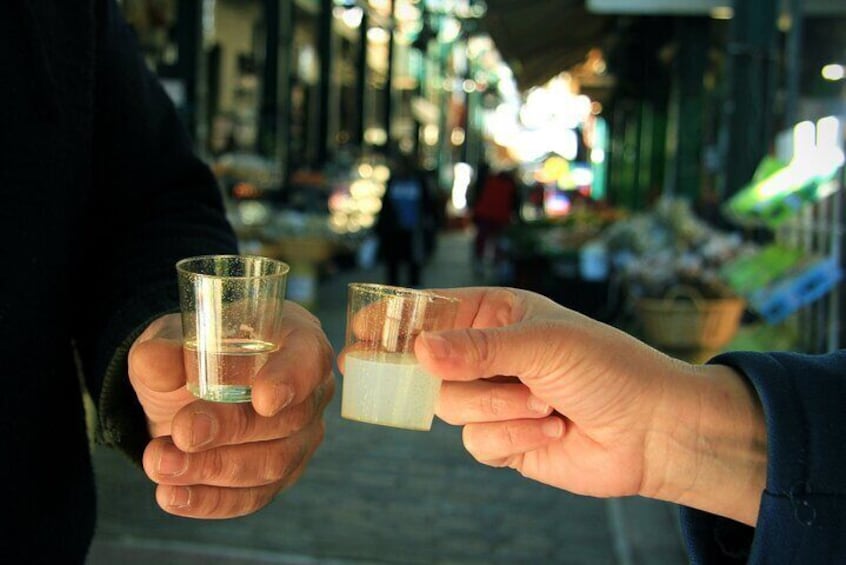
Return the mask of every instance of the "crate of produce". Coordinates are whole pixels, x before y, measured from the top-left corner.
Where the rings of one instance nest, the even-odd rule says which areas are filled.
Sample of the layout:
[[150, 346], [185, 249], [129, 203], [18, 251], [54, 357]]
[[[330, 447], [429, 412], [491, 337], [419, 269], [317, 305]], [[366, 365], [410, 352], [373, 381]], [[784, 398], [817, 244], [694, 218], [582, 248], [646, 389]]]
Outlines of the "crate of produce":
[[766, 287], [756, 290], [749, 295], [750, 308], [771, 324], [779, 323], [803, 307], [821, 298], [839, 283], [842, 278], [842, 271], [836, 257], [809, 259], [805, 264]]
[[805, 260], [807, 254], [799, 249], [792, 248], [777, 244], [771, 244], [752, 254], [742, 255], [728, 262], [721, 267], [720, 273], [730, 287], [740, 296], [747, 296], [770, 285], [793, 270]]

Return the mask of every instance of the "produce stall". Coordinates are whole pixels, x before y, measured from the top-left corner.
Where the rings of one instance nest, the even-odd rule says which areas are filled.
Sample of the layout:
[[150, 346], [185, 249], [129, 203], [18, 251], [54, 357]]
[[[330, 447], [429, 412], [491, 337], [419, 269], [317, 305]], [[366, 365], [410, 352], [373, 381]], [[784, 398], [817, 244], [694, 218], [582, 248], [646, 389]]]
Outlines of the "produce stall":
[[505, 266], [499, 269], [499, 282], [540, 293], [567, 307], [604, 321], [611, 321], [615, 316], [618, 303], [617, 289], [610, 277], [608, 258], [600, 236], [607, 227], [625, 216], [622, 212], [609, 208], [583, 209], [576, 210], [564, 217], [523, 222], [513, 225], [506, 231], [503, 244], [506, 254]]
[[724, 272], [725, 265], [757, 253], [758, 246], [744, 240], [739, 233], [721, 231], [697, 217], [685, 199], [663, 198], [652, 209], [611, 226], [603, 234], [617, 276], [625, 290], [627, 318], [623, 323], [628, 330], [655, 346], [691, 360], [706, 358], [727, 345], [737, 334], [747, 306], [746, 300], [727, 282]]

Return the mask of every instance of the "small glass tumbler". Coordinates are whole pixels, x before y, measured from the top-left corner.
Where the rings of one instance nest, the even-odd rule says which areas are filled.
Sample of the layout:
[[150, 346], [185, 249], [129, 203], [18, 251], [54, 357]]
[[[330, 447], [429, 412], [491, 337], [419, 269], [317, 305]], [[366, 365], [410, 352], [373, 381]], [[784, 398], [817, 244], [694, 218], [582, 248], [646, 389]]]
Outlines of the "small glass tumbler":
[[457, 311], [458, 300], [428, 291], [365, 283], [349, 284], [346, 335], [343, 364], [342, 418], [400, 428], [425, 431], [430, 430], [440, 389], [441, 381], [420, 368], [414, 353], [414, 341], [421, 332], [452, 329]]
[[289, 266], [281, 261], [255, 256], [223, 255], [209, 255], [183, 259], [176, 263], [183, 334], [183, 350], [188, 389], [198, 398], [218, 402], [251, 402], [252, 381], [273, 352], [280, 348], [281, 340], [281, 327], [287, 277]]

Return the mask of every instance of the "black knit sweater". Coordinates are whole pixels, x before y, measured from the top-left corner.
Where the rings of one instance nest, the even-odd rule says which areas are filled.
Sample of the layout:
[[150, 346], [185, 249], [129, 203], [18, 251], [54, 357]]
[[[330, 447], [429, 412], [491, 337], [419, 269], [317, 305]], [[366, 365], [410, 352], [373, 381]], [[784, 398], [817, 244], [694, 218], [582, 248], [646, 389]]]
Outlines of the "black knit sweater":
[[128, 382], [125, 357], [129, 346], [150, 320], [177, 308], [174, 261], [187, 255], [237, 251], [234, 235], [226, 222], [215, 180], [205, 165], [192, 154], [191, 144], [168, 98], [141, 60], [131, 34], [112, 0], [6, 0], [0, 3], [0, 237], [0, 383], [0, 482], [7, 525], [0, 536], [0, 555], [6, 563], [82, 563], [94, 529], [95, 493], [78, 378], [81, 374], [99, 409], [99, 440], [123, 450], [137, 462], [148, 439], [141, 409]]

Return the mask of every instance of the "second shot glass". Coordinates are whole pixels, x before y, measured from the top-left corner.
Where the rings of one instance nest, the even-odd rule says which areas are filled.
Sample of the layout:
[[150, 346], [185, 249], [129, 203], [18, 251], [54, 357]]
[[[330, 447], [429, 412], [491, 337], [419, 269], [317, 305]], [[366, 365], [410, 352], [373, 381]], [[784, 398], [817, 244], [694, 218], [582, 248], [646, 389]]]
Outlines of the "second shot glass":
[[421, 369], [414, 354], [414, 341], [421, 332], [452, 329], [457, 311], [458, 300], [427, 291], [367, 283], [350, 283], [348, 294], [346, 337], [343, 361], [342, 418], [374, 424], [424, 431], [430, 430], [442, 381]]

